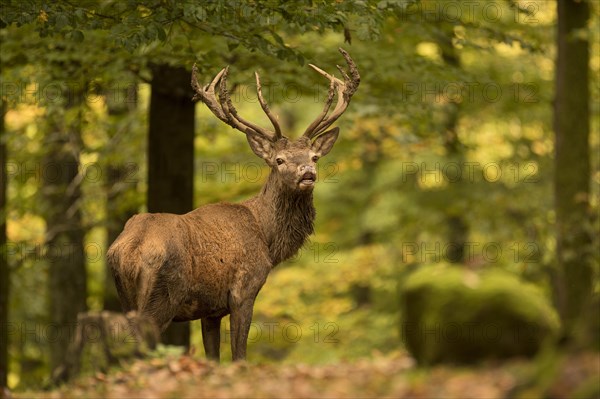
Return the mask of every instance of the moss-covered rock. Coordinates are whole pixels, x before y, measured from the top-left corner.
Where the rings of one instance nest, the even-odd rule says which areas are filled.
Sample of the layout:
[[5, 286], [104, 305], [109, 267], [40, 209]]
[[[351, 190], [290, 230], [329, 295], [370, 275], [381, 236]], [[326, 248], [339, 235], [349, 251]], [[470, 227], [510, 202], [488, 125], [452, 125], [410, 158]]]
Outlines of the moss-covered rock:
[[557, 336], [559, 328], [558, 317], [540, 290], [534, 285], [523, 282], [511, 273], [497, 269], [492, 269], [479, 273], [454, 267], [433, 266], [421, 268], [406, 278], [400, 290], [400, 297], [402, 312], [401, 335], [408, 349], [420, 364], [431, 364], [440, 362], [469, 363], [484, 359], [534, 355], [544, 343]]

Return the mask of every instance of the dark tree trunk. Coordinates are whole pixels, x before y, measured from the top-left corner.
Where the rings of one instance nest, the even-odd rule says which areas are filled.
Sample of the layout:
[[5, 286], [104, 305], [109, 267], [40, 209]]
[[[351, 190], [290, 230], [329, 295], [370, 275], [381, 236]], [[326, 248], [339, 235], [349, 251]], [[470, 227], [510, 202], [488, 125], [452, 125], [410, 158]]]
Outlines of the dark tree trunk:
[[[468, 263], [470, 259], [465, 259], [465, 246], [467, 242], [469, 231], [469, 226], [465, 220], [460, 206], [448, 206], [450, 212], [446, 214], [447, 242], [446, 249], [444, 253], [446, 260], [452, 263]], [[462, 150], [462, 145], [457, 134], [457, 127], [460, 109], [457, 103], [452, 102], [447, 105], [446, 120], [444, 136], [444, 143], [446, 150], [447, 159], [457, 165], [459, 169], [447, 167], [447, 170], [462, 170], [465, 160], [464, 154]], [[462, 201], [465, 196], [460, 194], [464, 171], [462, 173], [452, 176], [448, 176], [450, 183], [450, 192], [447, 198], [452, 198], [456, 201]]]
[[[106, 187], [107, 197], [106, 201], [107, 248], [116, 239], [123, 229], [126, 221], [138, 211], [136, 204], [131, 200], [132, 194], [136, 189], [134, 177], [136, 169], [135, 163], [119, 161], [106, 165]], [[107, 111], [113, 126], [124, 126], [112, 133], [126, 137], [117, 137], [111, 136], [113, 146], [112, 153], [119, 153], [118, 149], [121, 145], [121, 139], [126, 139], [129, 133], [128, 124], [123, 124], [123, 119], [128, 117], [130, 113], [134, 112], [137, 105], [137, 84], [117, 92], [111, 91], [106, 95]], [[120, 311], [121, 307], [112, 274], [106, 262], [103, 310]]]
[[8, 324], [10, 277], [6, 248], [7, 241], [6, 230], [6, 215], [7, 211], [6, 200], [7, 176], [6, 170], [7, 160], [6, 145], [5, 116], [7, 108], [6, 102], [0, 99], [0, 394], [7, 386], [8, 364]]
[[65, 365], [67, 350], [77, 319], [77, 314], [86, 310], [87, 289], [84, 250], [84, 233], [80, 208], [81, 194], [81, 177], [79, 173], [79, 156], [82, 145], [81, 141], [82, 107], [84, 88], [69, 81], [69, 87], [62, 93], [67, 96], [62, 110], [55, 104], [47, 105], [46, 132], [44, 140], [44, 154], [42, 168], [42, 186], [40, 202], [43, 207], [42, 211], [47, 224], [45, 241], [46, 245], [46, 258], [49, 264], [49, 318], [52, 328], [52, 339], [47, 338], [50, 350], [50, 364], [54, 379], [61, 379], [61, 370]]
[[[191, 99], [192, 93], [190, 86], [190, 72], [184, 69], [161, 64], [152, 66], [153, 77], [150, 106], [148, 154], [148, 192], [147, 203], [149, 212], [165, 212], [179, 214], [187, 213], [193, 209], [194, 145], [194, 104]], [[190, 329], [189, 322], [183, 323], [172, 323], [162, 336], [163, 343], [190, 347]]]
[[[369, 146], [364, 146], [360, 155], [362, 166], [362, 177], [360, 182], [361, 187], [358, 191], [366, 193], [360, 196], [358, 209], [368, 209], [372, 204], [374, 200], [374, 196], [368, 186], [374, 181], [378, 172], [379, 163], [382, 158], [383, 146], [384, 139], [387, 134], [385, 127], [380, 127], [379, 131], [368, 137], [368, 132], [364, 132], [370, 144]], [[361, 246], [370, 245], [376, 241], [375, 233], [372, 228], [366, 226], [367, 222], [365, 217], [362, 213], [358, 213], [359, 231], [357, 236], [356, 245]]]
[[559, 312], [563, 321], [564, 337], [569, 341], [578, 340], [583, 313], [591, 296], [593, 278], [591, 229], [589, 204], [590, 186], [589, 135], [589, 80], [588, 69], [589, 57], [588, 40], [577, 31], [585, 30], [589, 15], [589, 4], [585, 1], [563, 0], [557, 2], [558, 10], [558, 23], [556, 73], [556, 87], [554, 116], [555, 140], [555, 168], [554, 177], [558, 267], [557, 296]]
[[[469, 231], [469, 227], [462, 214], [459, 206], [449, 206], [451, 213], [446, 214], [447, 240], [446, 251], [444, 253], [446, 260], [452, 263], [464, 263], [469, 260], [465, 258], [465, 247], [468, 237]], [[461, 143], [457, 133], [457, 128], [459, 119], [460, 109], [459, 103], [452, 101], [446, 105], [446, 122], [444, 127], [443, 138], [447, 159], [451, 162], [455, 163], [461, 171], [465, 160], [462, 143]], [[438, 41], [443, 59], [446, 64], [453, 68], [460, 68], [460, 59], [452, 40], [454, 33], [452, 26], [444, 26], [441, 31]], [[463, 178], [463, 172], [454, 176], [449, 176], [450, 188], [456, 188], [455, 193], [462, 191], [460, 188]], [[447, 198], [454, 198], [454, 200], [462, 200], [463, 196], [450, 194]], [[448, 170], [454, 170], [457, 168], [448, 168]]]

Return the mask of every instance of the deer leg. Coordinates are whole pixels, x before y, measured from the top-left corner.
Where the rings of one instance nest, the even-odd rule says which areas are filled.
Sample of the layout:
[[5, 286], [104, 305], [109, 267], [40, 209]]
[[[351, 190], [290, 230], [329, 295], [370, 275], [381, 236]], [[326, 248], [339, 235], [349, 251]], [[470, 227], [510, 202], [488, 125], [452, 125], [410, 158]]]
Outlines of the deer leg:
[[205, 351], [207, 358], [220, 362], [220, 332], [221, 318], [219, 317], [217, 318], [202, 318], [201, 320], [203, 343]]
[[231, 325], [231, 348], [233, 361], [245, 360], [246, 356], [247, 341], [249, 332], [250, 325], [252, 320], [253, 306], [253, 300], [247, 300], [236, 306], [232, 307], [230, 319]]

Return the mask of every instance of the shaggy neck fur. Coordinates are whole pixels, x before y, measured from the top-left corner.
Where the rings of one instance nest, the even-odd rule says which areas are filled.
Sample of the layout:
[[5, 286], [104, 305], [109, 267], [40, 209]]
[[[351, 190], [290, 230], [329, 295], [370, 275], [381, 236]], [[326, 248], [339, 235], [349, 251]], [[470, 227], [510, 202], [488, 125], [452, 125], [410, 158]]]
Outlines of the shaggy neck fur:
[[305, 242], [308, 236], [314, 232], [313, 224], [316, 214], [313, 204], [312, 190], [306, 191], [293, 190], [280, 181], [277, 173], [271, 172], [267, 181], [258, 195], [245, 203], [253, 213], [257, 220], [268, 243], [270, 256], [274, 266], [295, 255]]

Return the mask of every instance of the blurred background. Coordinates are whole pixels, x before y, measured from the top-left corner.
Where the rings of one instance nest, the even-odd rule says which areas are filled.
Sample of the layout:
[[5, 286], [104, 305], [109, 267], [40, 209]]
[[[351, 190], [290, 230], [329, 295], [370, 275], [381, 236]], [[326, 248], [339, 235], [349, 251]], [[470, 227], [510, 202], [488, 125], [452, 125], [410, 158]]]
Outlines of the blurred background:
[[[0, 14], [2, 207], [1, 266], [2, 383], [11, 389], [40, 388], [65, 361], [80, 311], [121, 310], [105, 260], [106, 251], [129, 217], [138, 212], [186, 212], [207, 203], [240, 201], [257, 193], [269, 172], [267, 166], [249, 150], [245, 137], [216, 119], [203, 104], [191, 102], [190, 71], [195, 62], [206, 84], [227, 64], [235, 106], [247, 120], [270, 126], [256, 99], [253, 71], [260, 72], [265, 96], [288, 137], [298, 137], [323, 108], [329, 82], [306, 66], [309, 62], [340, 76], [334, 65], [345, 65], [338, 48], [349, 51], [361, 73], [361, 85], [340, 122], [341, 135], [332, 152], [319, 162], [319, 181], [315, 189], [316, 233], [296, 257], [275, 268], [257, 299], [248, 350], [250, 363], [324, 364], [409, 353], [420, 365], [533, 355], [547, 346], [598, 351], [599, 123], [599, 6], [591, 1], [453, 1], [232, 1], [3, 1]], [[197, 348], [195, 356], [203, 357], [199, 322], [174, 325], [163, 337], [163, 344]], [[222, 358], [230, 359], [228, 334], [223, 335]]]

